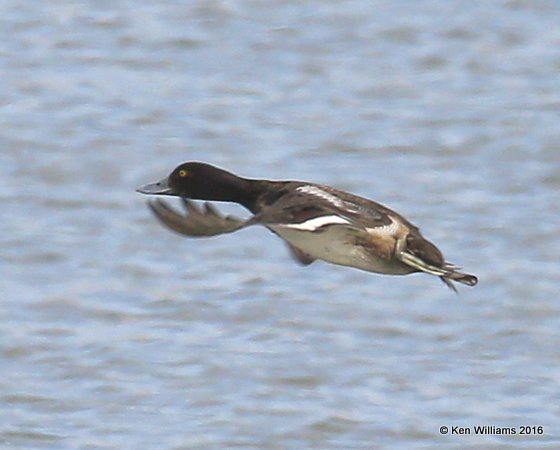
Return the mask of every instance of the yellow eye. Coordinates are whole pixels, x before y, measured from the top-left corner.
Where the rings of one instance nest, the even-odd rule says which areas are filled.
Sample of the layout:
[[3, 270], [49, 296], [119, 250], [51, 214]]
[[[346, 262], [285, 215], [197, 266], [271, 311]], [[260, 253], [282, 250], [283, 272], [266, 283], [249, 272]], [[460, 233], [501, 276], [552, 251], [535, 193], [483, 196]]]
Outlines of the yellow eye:
[[183, 169], [178, 172], [179, 177], [186, 177], [188, 174], [186, 170]]

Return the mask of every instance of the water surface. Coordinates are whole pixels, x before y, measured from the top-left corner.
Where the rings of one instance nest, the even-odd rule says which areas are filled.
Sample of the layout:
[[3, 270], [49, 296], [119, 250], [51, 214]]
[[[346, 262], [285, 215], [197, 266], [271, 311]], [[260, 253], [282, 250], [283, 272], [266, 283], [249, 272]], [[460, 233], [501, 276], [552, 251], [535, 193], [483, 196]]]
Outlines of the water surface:
[[[559, 210], [560, 8], [555, 1], [418, 2], [356, 1], [345, 2], [223, 1], [199, 2], [21, 2], [0, 4], [0, 158], [2, 211], [0, 309], [0, 441], [3, 447], [58, 449], [219, 448], [264, 449], [557, 448], [560, 444]], [[282, 242], [262, 228], [217, 238], [188, 241], [161, 228], [150, 215], [135, 186], [158, 179], [185, 160], [204, 160], [250, 177], [304, 179], [333, 185], [385, 203], [408, 217], [456, 263], [480, 276], [480, 285], [455, 295], [429, 276], [386, 277], [318, 263], [302, 269], [292, 262]], [[517, 435], [440, 435], [440, 426], [516, 426]], [[543, 435], [519, 436], [521, 425], [542, 425]], [[247, 213], [230, 204], [222, 210], [240, 215]]]

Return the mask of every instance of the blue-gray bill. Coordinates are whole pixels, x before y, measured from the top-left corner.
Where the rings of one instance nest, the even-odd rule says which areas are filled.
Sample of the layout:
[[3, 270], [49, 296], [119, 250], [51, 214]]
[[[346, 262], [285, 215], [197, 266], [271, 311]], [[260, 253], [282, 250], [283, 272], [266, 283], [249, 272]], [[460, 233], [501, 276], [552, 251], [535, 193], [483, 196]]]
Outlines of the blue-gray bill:
[[149, 183], [141, 186], [136, 189], [136, 192], [153, 195], [174, 195], [172, 190], [169, 185], [167, 178], [166, 178], [157, 182]]

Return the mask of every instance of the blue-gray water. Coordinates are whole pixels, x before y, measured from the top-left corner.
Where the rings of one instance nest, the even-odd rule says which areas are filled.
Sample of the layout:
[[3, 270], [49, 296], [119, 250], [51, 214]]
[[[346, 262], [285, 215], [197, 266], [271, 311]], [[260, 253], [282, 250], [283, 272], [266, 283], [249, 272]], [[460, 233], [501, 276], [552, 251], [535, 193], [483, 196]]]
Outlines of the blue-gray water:
[[[214, 1], [120, 2], [78, 1], [42, 2], [0, 2], [0, 220], [0, 442], [2, 448], [93, 449], [263, 449], [560, 448], [560, 195], [560, 4], [554, 0], [464, 1]], [[304, 269], [292, 262], [282, 242], [265, 230], [256, 228], [208, 240], [187, 240], [160, 228], [145, 206], [146, 198], [133, 191], [138, 185], [158, 179], [186, 159], [208, 161], [249, 177], [305, 179], [337, 186], [385, 203], [408, 217], [455, 262], [481, 277], [477, 288], [461, 287], [458, 297], [430, 276], [386, 277], [318, 263]], [[440, 426], [515, 426], [517, 435], [440, 435]], [[543, 426], [543, 435], [520, 436], [523, 425]], [[242, 209], [227, 204], [222, 210], [243, 215]]]

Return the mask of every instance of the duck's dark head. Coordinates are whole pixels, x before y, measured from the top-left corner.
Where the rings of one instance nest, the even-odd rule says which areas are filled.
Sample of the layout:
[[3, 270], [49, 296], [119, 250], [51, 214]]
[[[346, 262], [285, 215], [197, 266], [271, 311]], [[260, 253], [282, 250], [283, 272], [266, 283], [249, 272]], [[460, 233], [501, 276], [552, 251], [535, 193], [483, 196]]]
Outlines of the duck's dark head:
[[188, 162], [180, 165], [171, 172], [169, 176], [157, 182], [147, 184], [138, 188], [137, 192], [145, 194], [178, 196], [192, 199], [226, 201], [235, 202], [245, 205], [253, 196], [251, 185], [251, 180], [244, 179], [224, 170], [205, 163], [195, 162]]
[[203, 187], [211, 183], [223, 171], [207, 164], [195, 162], [188, 162], [182, 164], [177, 167], [166, 177], [160, 181], [144, 185], [138, 188], [137, 192], [154, 195], [163, 195], [180, 196], [194, 199], [193, 195]]

